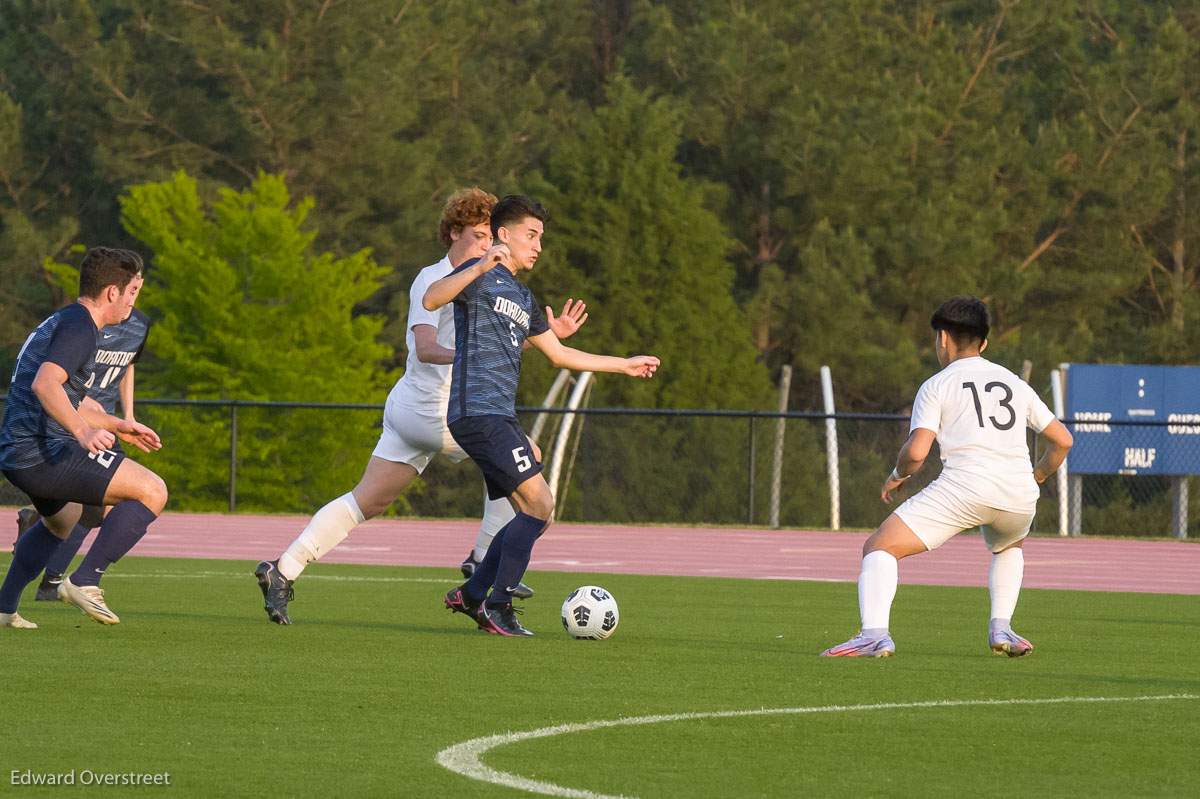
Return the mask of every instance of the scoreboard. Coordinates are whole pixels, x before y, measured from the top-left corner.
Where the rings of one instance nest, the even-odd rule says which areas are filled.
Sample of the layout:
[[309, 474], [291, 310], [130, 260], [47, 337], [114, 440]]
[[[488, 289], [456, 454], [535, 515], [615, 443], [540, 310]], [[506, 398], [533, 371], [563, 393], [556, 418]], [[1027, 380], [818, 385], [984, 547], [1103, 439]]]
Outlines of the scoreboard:
[[1068, 460], [1070, 472], [1083, 474], [1170, 475], [1178, 476], [1200, 474], [1200, 367], [1071, 364], [1067, 370], [1066, 415], [1075, 442]]

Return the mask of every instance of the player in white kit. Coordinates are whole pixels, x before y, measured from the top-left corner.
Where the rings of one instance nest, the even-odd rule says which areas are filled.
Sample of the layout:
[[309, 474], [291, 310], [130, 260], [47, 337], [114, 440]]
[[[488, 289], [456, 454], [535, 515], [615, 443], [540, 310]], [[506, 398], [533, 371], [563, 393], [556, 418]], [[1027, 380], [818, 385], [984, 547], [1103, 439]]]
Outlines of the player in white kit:
[[[821, 654], [828, 657], [890, 657], [896, 649], [888, 631], [890, 608], [898, 585], [898, 559], [936, 548], [963, 530], [981, 526], [984, 542], [993, 554], [989, 577], [991, 601], [989, 644], [993, 652], [1019, 658], [1032, 652], [1032, 644], [1012, 631], [1011, 624], [1023, 577], [1023, 542], [1031, 528], [1041, 483], [1059, 468], [1074, 440], [1030, 386], [1008, 370], [981, 357], [991, 323], [985, 303], [975, 297], [955, 297], [946, 301], [931, 317], [937, 356], [943, 369], [923, 384], [913, 405], [909, 435], [881, 492], [884, 503], [891, 503], [893, 491], [920, 469], [936, 437], [943, 462], [942, 472], [931, 484], [899, 506], [865, 543], [858, 587], [861, 622], [860, 635]], [[1041, 459], [1033, 466], [1026, 438], [1026, 427], [1038, 432], [1049, 443]]]
[[[476, 187], [456, 192], [446, 203], [440, 225], [440, 237], [449, 250], [443, 260], [422, 270], [412, 284], [406, 338], [408, 353], [405, 372], [387, 396], [380, 439], [357, 486], [319, 509], [301, 533], [276, 561], [260, 561], [255, 571], [270, 621], [283, 625], [291, 625], [286, 605], [294, 598], [293, 582], [309, 564], [323, 556], [343, 541], [356, 526], [382, 513], [424, 470], [434, 455], [441, 454], [456, 463], [468, 457], [447, 430], [446, 417], [455, 347], [455, 324], [450, 306], [430, 313], [421, 304], [428, 286], [447, 275], [463, 262], [481, 257], [493, 243], [489, 219], [497, 197]], [[516, 515], [506, 499], [491, 500], [485, 497], [484, 514], [473, 560], [481, 560], [493, 536]], [[558, 318], [547, 308], [547, 321], [560, 339], [572, 335], [587, 318], [584, 303], [568, 301]], [[523, 597], [533, 593], [522, 583]]]

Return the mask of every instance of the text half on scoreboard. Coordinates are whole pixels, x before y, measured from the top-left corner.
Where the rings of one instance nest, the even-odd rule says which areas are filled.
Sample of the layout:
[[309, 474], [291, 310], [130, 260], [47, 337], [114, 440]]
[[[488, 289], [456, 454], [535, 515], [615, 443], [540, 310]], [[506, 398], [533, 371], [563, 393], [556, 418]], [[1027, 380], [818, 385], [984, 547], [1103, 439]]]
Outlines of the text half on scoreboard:
[[1076, 442], [1069, 455], [1068, 468], [1071, 473], [1097, 474], [1200, 475], [1200, 367], [1071, 364], [1067, 372], [1067, 394], [1066, 417], [1078, 423], [1069, 426]]

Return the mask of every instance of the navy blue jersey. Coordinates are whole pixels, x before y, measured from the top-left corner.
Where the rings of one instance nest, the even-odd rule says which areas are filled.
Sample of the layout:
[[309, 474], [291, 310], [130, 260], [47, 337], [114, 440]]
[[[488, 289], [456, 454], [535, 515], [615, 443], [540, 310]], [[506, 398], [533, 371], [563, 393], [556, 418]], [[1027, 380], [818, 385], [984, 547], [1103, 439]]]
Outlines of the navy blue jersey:
[[[477, 278], [454, 299], [455, 329], [456, 344], [447, 417], [447, 422], [470, 416], [498, 415], [515, 418], [515, 401], [521, 366], [522, 347], [527, 337], [539, 335], [549, 330], [545, 317], [529, 288], [516, 280], [515, 275], [504, 266], [497, 266]], [[461, 265], [454, 273], [470, 267], [479, 259], [472, 259]]]
[[43, 363], [50, 362], [60, 366], [69, 376], [63, 387], [72, 405], [77, 409], [84, 398], [96, 367], [97, 329], [88, 310], [78, 302], [61, 309], [41, 323], [27, 339], [18, 356], [5, 406], [3, 425], [0, 429], [0, 468], [11, 470], [25, 468], [54, 459], [66, 442], [74, 441], [72, 434], [50, 416], [32, 390], [32, 382]]
[[150, 320], [144, 313], [134, 308], [128, 318], [120, 323], [103, 327], [97, 335], [96, 376], [87, 394], [102, 406], [107, 413], [114, 414], [119, 398], [119, 385], [125, 374], [129, 365], [139, 361], [148, 335]]

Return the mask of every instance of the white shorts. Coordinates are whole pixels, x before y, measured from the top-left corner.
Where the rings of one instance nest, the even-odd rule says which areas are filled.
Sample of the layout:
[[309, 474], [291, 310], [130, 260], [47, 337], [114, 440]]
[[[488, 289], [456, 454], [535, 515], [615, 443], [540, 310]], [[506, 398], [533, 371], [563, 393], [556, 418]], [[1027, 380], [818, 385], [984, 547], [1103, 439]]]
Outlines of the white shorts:
[[388, 402], [385, 408], [382, 434], [372, 455], [393, 462], [409, 464], [420, 474], [437, 453], [446, 456], [451, 462], [456, 463], [466, 459], [467, 455], [453, 439], [443, 417], [420, 414], [405, 408], [396, 403]]
[[1020, 512], [1000, 510], [983, 505], [954, 487], [937, 479], [899, 506], [894, 512], [929, 549], [933, 550], [964, 530], [981, 527], [985, 543], [994, 554], [1020, 541], [1028, 535], [1034, 518], [1034, 511]]

